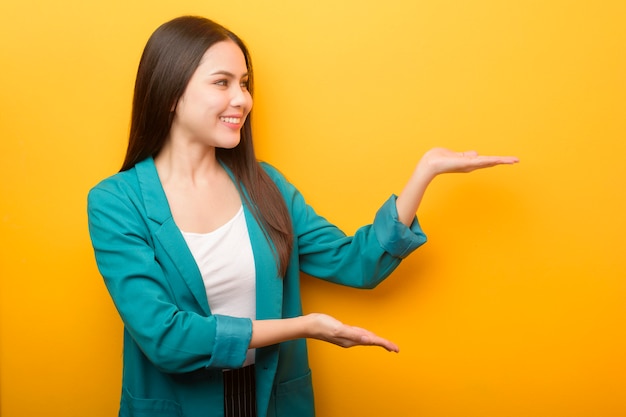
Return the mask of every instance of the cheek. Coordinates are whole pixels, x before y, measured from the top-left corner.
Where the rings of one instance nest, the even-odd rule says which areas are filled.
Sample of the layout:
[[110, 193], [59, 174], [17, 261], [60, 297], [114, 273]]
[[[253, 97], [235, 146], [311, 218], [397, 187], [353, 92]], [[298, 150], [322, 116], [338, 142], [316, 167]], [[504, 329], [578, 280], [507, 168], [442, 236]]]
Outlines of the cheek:
[[247, 112], [249, 113], [251, 110], [253, 106], [253, 100], [250, 94], [248, 92], [247, 97]]

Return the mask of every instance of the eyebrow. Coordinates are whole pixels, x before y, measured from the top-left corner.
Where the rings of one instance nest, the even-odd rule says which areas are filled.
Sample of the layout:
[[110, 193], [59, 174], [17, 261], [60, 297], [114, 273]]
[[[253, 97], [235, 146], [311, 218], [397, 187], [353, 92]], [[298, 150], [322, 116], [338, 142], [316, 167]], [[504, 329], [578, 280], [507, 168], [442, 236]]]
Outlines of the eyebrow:
[[[218, 70], [216, 71], [211, 73], [210, 75], [222, 75], [227, 76], [232, 78], [236, 78], [238, 77], [234, 74], [228, 71], [224, 70]], [[242, 74], [241, 78], [249, 77], [249, 72], [245, 72], [247, 73]]]

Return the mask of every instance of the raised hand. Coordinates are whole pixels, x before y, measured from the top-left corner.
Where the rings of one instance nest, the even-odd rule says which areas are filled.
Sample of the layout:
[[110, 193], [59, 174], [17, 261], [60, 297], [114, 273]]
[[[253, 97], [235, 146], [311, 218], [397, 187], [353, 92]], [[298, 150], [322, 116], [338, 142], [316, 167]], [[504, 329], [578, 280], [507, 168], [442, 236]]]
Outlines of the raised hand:
[[399, 220], [408, 226], [412, 222], [426, 190], [431, 181], [438, 175], [446, 173], [465, 173], [502, 164], [515, 164], [520, 160], [513, 156], [490, 156], [480, 155], [475, 151], [456, 152], [443, 148], [433, 148], [424, 154], [402, 192], [398, 197], [396, 203]]
[[433, 148], [425, 153], [420, 161], [418, 168], [424, 170], [427, 176], [434, 176], [445, 173], [467, 173], [479, 169], [491, 167], [503, 164], [513, 164], [519, 162], [519, 158], [512, 156], [492, 156], [480, 155], [475, 151], [456, 152], [443, 148]]

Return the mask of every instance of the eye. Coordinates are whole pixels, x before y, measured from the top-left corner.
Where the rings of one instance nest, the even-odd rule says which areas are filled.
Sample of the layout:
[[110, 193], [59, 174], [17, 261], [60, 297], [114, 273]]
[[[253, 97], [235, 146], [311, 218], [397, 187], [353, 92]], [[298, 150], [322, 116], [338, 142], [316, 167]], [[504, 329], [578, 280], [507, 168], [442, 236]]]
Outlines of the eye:
[[224, 79], [222, 79], [214, 82], [214, 84], [218, 86], [227, 87], [228, 85], [228, 80]]
[[247, 79], [241, 81], [240, 85], [242, 88], [247, 90], [249, 87], [249, 80]]

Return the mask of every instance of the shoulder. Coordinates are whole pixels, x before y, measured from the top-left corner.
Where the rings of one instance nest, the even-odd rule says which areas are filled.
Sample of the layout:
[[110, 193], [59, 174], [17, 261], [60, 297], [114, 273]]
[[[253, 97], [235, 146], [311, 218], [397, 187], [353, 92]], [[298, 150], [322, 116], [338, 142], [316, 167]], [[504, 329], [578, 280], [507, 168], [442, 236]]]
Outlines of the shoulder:
[[145, 197], [152, 199], [151, 203], [155, 204], [160, 202], [160, 196], [162, 192], [161, 186], [153, 159], [151, 157], [137, 163], [137, 164], [130, 169], [115, 174], [101, 181], [90, 190], [88, 196], [88, 205], [91, 206], [106, 204], [121, 204], [125, 206], [145, 206]]
[[269, 175], [272, 180], [277, 180], [277, 179], [282, 181], [286, 180], [284, 175], [273, 165], [267, 162], [261, 161], [259, 163], [263, 170]]
[[140, 193], [144, 188], [146, 192], [153, 192], [161, 187], [159, 178], [153, 158], [149, 157], [139, 162], [128, 170], [119, 172], [101, 181], [91, 189], [90, 193], [106, 192], [116, 194]]
[[90, 189], [88, 196], [90, 201], [106, 195], [113, 196], [126, 196], [134, 194], [139, 190], [139, 183], [135, 167], [128, 170], [117, 173], [102, 180]]
[[291, 194], [295, 191], [297, 191], [294, 186], [290, 183], [286, 177], [279, 169], [272, 165], [266, 162], [260, 162], [260, 165], [265, 172], [278, 188], [281, 193], [285, 196]]
[[265, 162], [260, 162], [260, 166], [273, 182], [280, 188], [290, 183], [289, 182], [284, 174], [277, 168], [273, 165], [269, 163]]
[[294, 218], [298, 218], [302, 213], [307, 213], [310, 208], [306, 202], [303, 195], [297, 187], [287, 179], [285, 175], [274, 166], [265, 162], [260, 162], [263, 169], [276, 186], [279, 192], [282, 196], [288, 210]]

